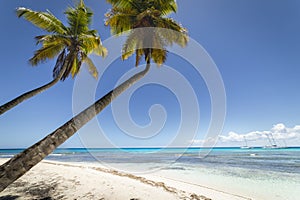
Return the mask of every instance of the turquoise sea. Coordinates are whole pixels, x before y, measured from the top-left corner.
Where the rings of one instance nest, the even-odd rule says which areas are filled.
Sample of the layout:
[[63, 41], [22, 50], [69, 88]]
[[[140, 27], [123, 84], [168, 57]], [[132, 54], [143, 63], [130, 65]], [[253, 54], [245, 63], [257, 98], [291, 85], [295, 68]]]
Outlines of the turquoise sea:
[[[233, 168], [256, 169], [267, 171], [291, 173], [300, 174], [300, 147], [293, 147], [282, 149], [265, 149], [261, 148], [247, 149], [241, 149], [237, 147], [230, 148], [214, 148], [210, 149], [198, 148], [190, 148], [186, 149], [182, 148], [122, 148], [120, 149], [116, 148], [112, 149], [108, 148], [94, 148], [90, 149], [80, 148], [69, 148], [57, 149], [45, 159], [66, 162], [100, 162], [104, 164], [123, 163], [140, 163], [171, 164], [177, 164], [196, 166], [202, 166], [212, 168], [221, 168], [228, 167]], [[24, 149], [0, 149], [0, 158], [9, 158], [23, 150]], [[206, 156], [202, 155], [202, 151], [209, 152]]]
[[[96, 148], [92, 149], [77, 148], [63, 149], [58, 149], [46, 158], [46, 160], [76, 163], [101, 166], [112, 168], [130, 173], [138, 174], [141, 176], [147, 176], [149, 175], [185, 184], [195, 192], [200, 188], [212, 189], [221, 192], [243, 197], [244, 199], [271, 200], [298, 200], [300, 197], [300, 147], [293, 147], [282, 149], [266, 149], [260, 148], [246, 149], [235, 148], [214, 148], [210, 149], [196, 148], [133, 148], [111, 149]], [[0, 149], [0, 158], [10, 158], [24, 149]]]

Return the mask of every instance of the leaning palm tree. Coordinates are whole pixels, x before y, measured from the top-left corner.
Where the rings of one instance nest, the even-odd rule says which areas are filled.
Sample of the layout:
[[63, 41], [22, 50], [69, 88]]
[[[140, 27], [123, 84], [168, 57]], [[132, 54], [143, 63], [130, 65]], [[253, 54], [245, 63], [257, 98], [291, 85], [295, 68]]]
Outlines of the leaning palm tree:
[[[165, 61], [167, 52], [163, 44], [171, 44], [175, 42], [183, 46], [187, 43], [187, 38], [186, 31], [172, 19], [166, 17], [167, 14], [176, 11], [176, 7], [175, 0], [160, 0], [154, 1], [132, 0], [120, 0], [116, 1], [108, 0], [112, 5], [112, 10], [108, 12], [106, 24], [111, 26], [112, 33], [120, 34], [124, 31], [133, 29], [133, 31], [128, 37], [123, 49], [122, 57], [124, 59], [136, 52], [137, 64], [143, 55], [146, 62], [146, 68], [142, 71], [134, 75], [114, 89], [109, 92], [90, 106], [40, 141], [12, 158], [0, 167], [0, 192], [6, 188], [10, 184], [23, 175], [63, 143], [99, 113], [118, 96], [133, 84], [146, 75], [150, 67], [150, 58], [159, 65]], [[150, 26], [168, 28], [180, 32], [180, 34], [170, 35], [167, 38], [167, 32], [154, 31], [152, 35], [148, 38], [149, 34], [140, 29], [135, 28], [152, 27]], [[157, 47], [153, 48], [147, 43], [154, 43], [161, 40], [161, 50]], [[133, 21], [126, 21], [125, 17], [130, 14]], [[126, 24], [130, 22], [130, 25]]]
[[41, 29], [46, 30], [49, 34], [36, 37], [37, 44], [41, 43], [42, 47], [34, 53], [34, 56], [29, 60], [31, 65], [35, 66], [44, 61], [57, 57], [56, 63], [53, 70], [53, 80], [50, 82], [40, 87], [25, 93], [10, 101], [0, 107], [0, 115], [14, 107], [20, 103], [42, 92], [56, 84], [59, 80], [63, 81], [70, 75], [74, 78], [79, 71], [83, 62], [87, 64], [89, 71], [97, 79], [97, 70], [91, 59], [87, 55], [94, 53], [104, 57], [107, 53], [106, 48], [102, 46], [100, 38], [98, 35], [96, 30], [90, 30], [89, 26], [91, 22], [92, 13], [84, 4], [82, 0], [75, 8], [68, 8], [65, 13], [68, 21], [68, 26], [66, 26], [50, 12], [39, 12], [24, 8], [18, 8], [17, 13], [18, 17], [23, 17], [30, 22]]

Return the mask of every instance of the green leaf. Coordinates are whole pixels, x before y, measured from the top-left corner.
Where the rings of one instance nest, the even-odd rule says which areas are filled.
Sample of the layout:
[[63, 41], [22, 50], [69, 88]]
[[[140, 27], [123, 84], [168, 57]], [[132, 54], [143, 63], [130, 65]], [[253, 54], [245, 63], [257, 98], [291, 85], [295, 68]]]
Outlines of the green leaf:
[[35, 52], [33, 57], [29, 60], [32, 65], [34, 66], [38, 64], [47, 60], [47, 59], [51, 59], [58, 55], [64, 48], [64, 44], [51, 44], [53, 45], [48, 45], [41, 48]]
[[98, 71], [96, 67], [92, 61], [89, 57], [86, 57], [84, 60], [84, 61], [87, 65], [89, 71], [92, 76], [96, 79], [98, 79]]
[[103, 46], [102, 45], [98, 45], [98, 47], [93, 50], [93, 54], [94, 53], [99, 56], [102, 56], [104, 59], [106, 57], [108, 53], [107, 49]]
[[37, 44], [41, 43], [45, 46], [47, 46], [51, 44], [64, 44], [66, 46], [71, 46], [72, 42], [70, 37], [66, 37], [65, 35], [52, 34], [54, 35], [44, 35], [36, 36], [35, 39], [37, 40]]
[[41, 44], [43, 46], [35, 52], [33, 57], [29, 60], [32, 65], [36, 65], [47, 60], [57, 57], [55, 66], [53, 70], [53, 77], [56, 78], [61, 70], [65, 69], [61, 79], [63, 82], [70, 74], [74, 78], [80, 70], [81, 64], [85, 61], [88, 65], [90, 71], [95, 78], [97, 75], [97, 71], [92, 61], [87, 56], [92, 53], [96, 53], [97, 55], [105, 57], [107, 54], [107, 49], [103, 46], [96, 30], [90, 30], [89, 27], [91, 20], [93, 14], [89, 8], [85, 7], [83, 0], [81, 0], [79, 4], [74, 8], [68, 8], [65, 13], [68, 21], [68, 27], [63, 25], [61, 21], [56, 18], [50, 11], [42, 12], [35, 11], [25, 8], [19, 8], [16, 10], [18, 17], [23, 17], [36, 26], [51, 33], [48, 34], [36, 36], [37, 44]]
[[[147, 0], [149, 1], [141, 0], [106, 0], [112, 5], [112, 9], [106, 14], [106, 20], [105, 24], [110, 26], [112, 34], [120, 35], [126, 31], [131, 30], [130, 34], [128, 36], [122, 49], [122, 60], [129, 58], [135, 51], [136, 57], [136, 66], [138, 65], [142, 56], [144, 56], [147, 62], [150, 58], [160, 66], [165, 61], [167, 56], [166, 46], [171, 45], [175, 43], [183, 47], [187, 44], [188, 40], [187, 31], [173, 19], [167, 17], [167, 15], [177, 11], [177, 7], [176, 0]], [[167, 30], [165, 31], [148, 32], [140, 28], [151, 27], [164, 28]]]
[[23, 17], [27, 20], [32, 23], [36, 26], [49, 32], [53, 32], [61, 34], [66, 34], [67, 30], [67, 28], [63, 25], [61, 21], [59, 20], [53, 15], [48, 11], [46, 12], [37, 12], [26, 8], [20, 7], [21, 8], [17, 8], [16, 12], [18, 17]]
[[66, 11], [65, 14], [67, 15], [68, 23], [70, 27], [69, 29], [71, 34], [76, 35], [80, 35], [80, 34], [89, 32], [89, 27], [93, 13], [87, 8], [83, 6], [79, 5], [75, 8], [73, 8], [69, 7]]

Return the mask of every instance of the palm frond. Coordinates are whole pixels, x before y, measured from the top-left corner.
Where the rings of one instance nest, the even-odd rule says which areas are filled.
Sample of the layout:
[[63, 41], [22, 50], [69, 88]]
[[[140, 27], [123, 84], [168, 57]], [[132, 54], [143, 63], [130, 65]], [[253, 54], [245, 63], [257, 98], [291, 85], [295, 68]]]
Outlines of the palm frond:
[[17, 8], [16, 12], [18, 17], [23, 17], [30, 22], [36, 26], [49, 32], [52, 32], [62, 34], [66, 34], [67, 30], [67, 29], [59, 19], [58, 19], [52, 14], [49, 11], [45, 12], [37, 12], [27, 8], [19, 7], [21, 8]]
[[98, 71], [92, 60], [88, 57], [85, 57], [83, 61], [85, 62], [88, 68], [89, 73], [96, 79], [98, 79]]
[[105, 25], [109, 25], [111, 28], [111, 32], [113, 35], [122, 33], [126, 31], [131, 30], [134, 23], [134, 18], [136, 18], [132, 15], [130, 15], [122, 13], [123, 14], [114, 15], [106, 20]]
[[182, 27], [182, 25], [177, 23], [176, 21], [171, 18], [167, 18], [161, 17], [162, 18], [157, 18], [155, 19], [156, 23], [156, 26], [160, 28], [165, 28], [180, 32], [186, 33], [187, 31], [186, 29]]
[[139, 65], [141, 57], [142, 57], [144, 53], [143, 49], [137, 49], [136, 52], [136, 59], [135, 66], [137, 67]]
[[[187, 31], [182, 26], [172, 19], [167, 17], [168, 14], [177, 11], [177, 7], [176, 0], [108, 0], [106, 1], [112, 5], [112, 9], [106, 14], [106, 25], [110, 25], [112, 34], [120, 34], [126, 31], [130, 30], [132, 31], [127, 38], [122, 49], [122, 59], [126, 59], [135, 53], [136, 55], [136, 66], [138, 65], [142, 56], [144, 56], [147, 62], [151, 59], [159, 65], [166, 61], [167, 53], [165, 46], [174, 44], [175, 43], [183, 47], [187, 44], [188, 40]], [[148, 29], [142, 29], [146, 27], [150, 27], [166, 29], [165, 31], [159, 31]]]
[[84, 51], [86, 55], [91, 54], [89, 53], [94, 53], [99, 56], [106, 57], [108, 52], [107, 53], [107, 49], [102, 45], [100, 37], [98, 36], [87, 34], [81, 34], [78, 39], [81, 45], [80, 45]]
[[159, 66], [163, 64], [166, 60], [167, 56], [167, 51], [164, 49], [152, 49], [151, 56], [151, 57], [155, 63]]
[[107, 0], [107, 2], [111, 4], [114, 8], [123, 9], [133, 9], [137, 10], [141, 12], [145, 11], [148, 8], [154, 8], [161, 11], [163, 15], [166, 15], [171, 13], [172, 12], [176, 12], [177, 10], [177, 5], [175, 0], [146, 0], [148, 1], [142, 0]]
[[93, 49], [93, 53], [94, 53], [99, 56], [102, 56], [104, 58], [108, 55], [108, 51], [107, 48], [106, 48], [102, 45], [100, 44], [97, 48]]
[[63, 67], [66, 67], [65, 63], [66, 53], [65, 48], [60, 54], [57, 59], [56, 62], [55, 66], [53, 70], [53, 78], [56, 79], [60, 73], [61, 71], [62, 69], [63, 71]]
[[135, 50], [132, 50], [128, 51], [123, 51], [122, 56], [122, 60], [126, 60], [127, 59], [135, 53]]
[[76, 54], [74, 54], [72, 59], [71, 60], [71, 75], [73, 79], [75, 76], [76, 76], [80, 69], [80, 66], [78, 64], [78, 58]]
[[76, 7], [73, 8], [69, 7], [65, 12], [68, 22], [68, 27], [64, 26], [61, 21], [56, 18], [50, 11], [44, 12], [39, 12], [24, 8], [19, 8], [16, 10], [18, 17], [23, 17], [30, 22], [40, 28], [51, 33], [34, 37], [36, 38], [37, 44], [42, 44], [42, 47], [35, 52], [33, 57], [29, 61], [32, 65], [36, 65], [49, 59], [55, 58], [57, 56], [56, 64], [53, 70], [53, 77], [56, 78], [64, 71], [62, 77], [60, 78], [63, 82], [70, 74], [74, 78], [78, 73], [84, 60], [88, 65], [93, 76], [96, 76], [96, 72], [93, 67], [94, 65], [90, 59], [86, 57], [92, 53], [105, 57], [107, 54], [107, 49], [103, 46], [96, 30], [90, 30], [89, 27], [93, 14], [91, 10], [85, 6], [83, 0], [80, 0]]
[[80, 43], [80, 45], [84, 50], [86, 54], [89, 54], [90, 53], [100, 45], [100, 38], [96, 36], [84, 34], [80, 34], [78, 39]]
[[132, 8], [131, 0], [107, 0], [108, 3], [112, 4], [113, 7], [118, 8], [128, 9]]
[[173, 12], [176, 12], [177, 10], [177, 4], [175, 0], [153, 0], [152, 3], [154, 8], [158, 10], [165, 16]]
[[63, 62], [65, 69], [65, 73], [64, 71], [62, 78], [61, 76], [61, 81], [64, 81], [70, 74], [72, 69], [73, 61], [73, 57], [74, 53], [70, 52], [68, 52], [65, 56], [64, 64]]
[[64, 36], [66, 35], [50, 34], [52, 35], [44, 35], [36, 36], [35, 39], [37, 40], [37, 44], [41, 43], [45, 46], [52, 44], [64, 44], [66, 46], [70, 46], [72, 42], [70, 38], [71, 37]]
[[53, 44], [45, 46], [36, 51], [35, 50], [34, 56], [28, 61], [34, 66], [38, 64], [47, 60], [47, 59], [51, 59], [57, 56], [64, 48], [64, 44], [58, 43], [60, 44]]
[[155, 33], [153, 35], [151, 43], [152, 41], [152, 47], [155, 49], [164, 49], [166, 45], [166, 44], [161, 36], [157, 33], [157, 29], [155, 29]]
[[137, 44], [139, 41], [138, 36], [135, 31], [132, 31], [127, 38], [123, 46], [122, 51], [122, 59], [125, 60], [129, 58], [127, 57], [129, 57], [134, 53], [137, 48], [138, 50], [138, 44]]
[[165, 29], [165, 28], [163, 29], [157, 29], [156, 31], [160, 38], [164, 40], [165, 44], [170, 46], [174, 44], [175, 43], [182, 47], [185, 47], [187, 44], [189, 40], [189, 38], [187, 34], [185, 33], [174, 31], [170, 29]]
[[80, 3], [76, 8], [73, 8], [69, 7], [66, 11], [65, 13], [67, 17], [70, 28], [69, 29], [72, 35], [78, 35], [82, 33], [87, 33], [89, 30], [89, 26], [91, 22], [91, 19], [93, 14], [90, 9], [86, 8], [83, 3], [83, 7]]

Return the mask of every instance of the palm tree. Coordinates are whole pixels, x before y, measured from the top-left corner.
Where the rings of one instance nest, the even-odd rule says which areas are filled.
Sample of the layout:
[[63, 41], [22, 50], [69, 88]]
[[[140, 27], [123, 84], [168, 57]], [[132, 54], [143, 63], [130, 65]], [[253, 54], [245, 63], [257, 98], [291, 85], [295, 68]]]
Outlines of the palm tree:
[[131, 31], [123, 47], [122, 59], [126, 59], [135, 53], [136, 55], [136, 65], [137, 67], [142, 56], [144, 55], [146, 63], [150, 63], [151, 58], [157, 65], [163, 64], [166, 60], [167, 52], [165, 46], [175, 43], [183, 47], [187, 44], [188, 38], [185, 30], [182, 26], [172, 19], [165, 16], [177, 11], [177, 5], [175, 0], [151, 0], [147, 1], [141, 0], [107, 0], [113, 7], [106, 15], [107, 19], [105, 24], [110, 26], [112, 34], [120, 34], [130, 30]]
[[38, 12], [22, 7], [17, 9], [17, 13], [18, 17], [23, 17], [36, 26], [50, 33], [46, 35], [36, 36], [37, 44], [41, 43], [42, 47], [34, 53], [34, 56], [29, 60], [31, 65], [35, 66], [44, 61], [57, 57], [56, 63], [53, 70], [53, 80], [50, 82], [40, 87], [25, 93], [10, 101], [0, 107], [0, 115], [14, 107], [20, 103], [42, 92], [56, 84], [59, 80], [63, 81], [70, 75], [74, 78], [79, 71], [83, 62], [86, 63], [91, 74], [96, 78], [98, 74], [97, 70], [91, 59], [87, 56], [92, 53], [105, 57], [108, 51], [102, 46], [100, 38], [98, 35], [96, 30], [90, 30], [89, 27], [93, 13], [84, 5], [83, 1], [81, 1], [76, 8], [68, 8], [65, 12], [69, 26], [66, 26], [50, 12]]
[[[56, 149], [60, 145], [73, 135], [83, 126], [87, 123], [99, 113], [119, 95], [136, 82], [146, 75], [150, 68], [150, 59], [160, 65], [165, 61], [167, 52], [162, 45], [162, 49], [158, 49], [145, 46], [136, 45], [136, 44], [148, 45], [147, 42], [149, 38], [137, 35], [138, 33], [145, 34], [145, 30], [141, 32], [137, 31], [129, 35], [125, 44], [124, 45], [122, 57], [125, 59], [134, 53], [125, 52], [128, 50], [133, 51], [136, 46], [141, 48], [136, 50], [136, 60], [139, 61], [140, 57], [144, 56], [146, 63], [146, 68], [142, 71], [134, 75], [130, 78], [108, 93], [86, 109], [74, 117], [40, 141], [12, 158], [1, 166], [0, 167], [0, 192], [6, 188], [10, 184], [20, 177], [41, 161], [44, 158]], [[184, 29], [174, 21], [166, 17], [167, 14], [176, 11], [176, 7], [175, 0], [162, 1], [162, 0], [145, 2], [141, 0], [125, 0], [115, 1], [107, 0], [112, 4], [113, 8], [107, 15], [107, 19], [106, 24], [111, 26], [112, 32], [118, 34], [124, 31], [137, 28], [148, 27], [151, 26], [142, 26], [143, 23], [150, 23], [153, 27], [163, 24], [166, 26], [169, 21], [169, 26], [172, 30], [181, 30], [181, 34], [176, 36], [169, 35], [167, 38], [162, 32], [160, 36], [160, 31], [155, 32], [155, 36], [159, 36], [160, 39], [153, 38], [150, 43], [159, 40], [164, 41], [164, 44], [169, 44], [175, 42], [183, 46], [187, 43], [187, 36]], [[131, 21], [133, 22], [126, 30], [121, 28], [127, 27], [126, 20], [124, 22], [113, 23], [117, 18], [122, 19], [122, 14], [126, 15], [133, 10], [132, 16], [135, 20]], [[148, 10], [151, 9], [149, 16], [145, 19], [138, 16]], [[141, 10], [136, 10], [132, 7], [128, 6], [126, 2], [131, 2], [131, 4], [141, 8]], [[161, 20], [161, 22], [151, 23], [155, 20]], [[152, 18], [152, 12], [157, 14]], [[171, 6], [166, 6], [167, 2]], [[135, 45], [133, 48], [129, 46]], [[169, 38], [174, 38], [173, 41]], [[135, 25], [140, 24], [139, 27]]]

